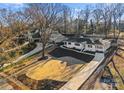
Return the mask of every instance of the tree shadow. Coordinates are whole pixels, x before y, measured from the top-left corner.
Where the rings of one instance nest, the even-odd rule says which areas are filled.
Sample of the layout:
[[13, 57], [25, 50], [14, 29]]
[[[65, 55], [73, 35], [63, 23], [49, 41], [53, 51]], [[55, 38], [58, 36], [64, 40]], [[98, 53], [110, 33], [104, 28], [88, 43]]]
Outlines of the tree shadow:
[[119, 47], [118, 49], [124, 51], [124, 49], [123, 49]]
[[116, 52], [116, 56], [118, 56], [123, 59], [124, 59], [124, 57], [117, 53]]
[[115, 85], [116, 82], [112, 73], [109, 67], [107, 65], [105, 69], [107, 72], [108, 72], [112, 80], [114, 80], [111, 82], [115, 84], [113, 86], [112, 87], [116, 90], [118, 90], [117, 86]]
[[107, 65], [105, 70], [109, 73], [110, 76], [113, 80], [114, 85], [113, 88], [117, 90], [118, 90], [117, 86], [115, 84], [116, 82], [114, 77], [109, 67]]
[[111, 60], [113, 66], [115, 70], [121, 79], [123, 84], [124, 84], [124, 80], [122, 75], [120, 73], [118, 69], [117, 69], [113, 60]]

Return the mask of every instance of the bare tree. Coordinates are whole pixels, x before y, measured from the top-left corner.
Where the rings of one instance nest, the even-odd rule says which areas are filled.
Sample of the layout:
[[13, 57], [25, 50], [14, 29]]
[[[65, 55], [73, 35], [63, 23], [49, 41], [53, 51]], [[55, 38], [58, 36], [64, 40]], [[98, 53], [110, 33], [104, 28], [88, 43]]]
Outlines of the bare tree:
[[13, 42], [16, 47], [18, 43], [19, 44], [18, 40], [19, 42], [19, 38], [16, 37], [18, 36], [24, 32], [25, 31], [25, 27], [26, 25], [24, 21], [26, 20], [22, 18], [21, 12], [14, 12], [11, 10], [7, 10], [5, 11], [4, 11], [3, 15], [2, 15], [4, 19], [4, 21], [6, 25], [10, 30], [11, 34], [9, 34], [10, 38], [11, 39], [15, 41]]
[[90, 12], [90, 7], [91, 6], [87, 5], [85, 10], [84, 11], [84, 22], [86, 29], [86, 33], [88, 29], [88, 22], [90, 15], [91, 10]]
[[71, 13], [71, 12], [70, 8], [64, 5], [63, 6], [63, 21], [64, 29], [63, 30], [65, 31], [62, 31], [66, 34], [68, 30], [69, 18], [69, 17]]
[[103, 27], [105, 36], [107, 37], [108, 35], [109, 30], [110, 32], [111, 27], [112, 13], [112, 12], [109, 5], [103, 4], [102, 8], [103, 6], [102, 10], [102, 14], [104, 26]]
[[59, 19], [58, 15], [59, 17], [61, 12], [62, 11], [61, 6], [60, 4], [29, 4], [28, 11], [31, 17], [32, 23], [32, 28], [30, 29], [34, 29], [39, 31], [40, 33], [40, 40], [42, 44], [42, 58], [45, 58], [45, 49], [47, 45], [49, 40], [54, 27], [55, 27], [58, 21], [59, 21], [58, 17]]
[[80, 12], [80, 19], [83, 21], [81, 21], [83, 29], [84, 29], [85, 33], [88, 31], [88, 23], [90, 16], [91, 11], [90, 10], [90, 6], [88, 4], [83, 11], [82, 9]]
[[100, 23], [102, 19], [102, 11], [100, 5], [96, 5], [95, 8], [97, 9], [94, 9], [92, 13], [93, 13], [93, 17], [96, 23], [96, 31], [97, 33], [101, 31], [99, 31], [100, 29]]
[[113, 19], [113, 24], [114, 22], [113, 26], [114, 32], [113, 31], [114, 35], [114, 39], [116, 36], [116, 31], [115, 30], [119, 29], [119, 24], [121, 20], [122, 14], [123, 16], [124, 9], [123, 5], [118, 3], [119, 4], [112, 4], [111, 6]]
[[4, 37], [3, 34], [3, 24], [4, 23], [0, 22], [0, 43], [1, 43]]

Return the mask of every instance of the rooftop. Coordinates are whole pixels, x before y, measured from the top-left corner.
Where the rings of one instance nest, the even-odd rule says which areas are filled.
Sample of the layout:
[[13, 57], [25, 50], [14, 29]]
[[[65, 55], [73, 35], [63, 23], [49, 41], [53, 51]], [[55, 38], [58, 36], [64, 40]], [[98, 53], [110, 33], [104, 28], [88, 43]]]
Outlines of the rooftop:
[[97, 44], [104, 45], [98, 40], [91, 40], [91, 38], [84, 37], [86, 38], [70, 38], [67, 40], [65, 41], [76, 42], [81, 43], [82, 42], [86, 42], [88, 44]]
[[80, 43], [83, 42], [87, 42], [89, 44], [93, 44], [92, 40], [89, 38], [70, 38], [66, 41], [76, 42]]
[[94, 43], [95, 44], [103, 45], [99, 40], [95, 40]]

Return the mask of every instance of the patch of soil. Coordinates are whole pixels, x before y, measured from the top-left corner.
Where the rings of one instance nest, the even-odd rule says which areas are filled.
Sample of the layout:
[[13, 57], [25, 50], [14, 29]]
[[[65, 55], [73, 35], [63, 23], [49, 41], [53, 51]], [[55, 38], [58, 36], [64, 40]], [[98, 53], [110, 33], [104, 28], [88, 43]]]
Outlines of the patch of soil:
[[38, 82], [37, 89], [40, 90], [55, 90], [61, 88], [66, 82], [57, 81], [48, 79], [44, 79], [46, 80], [42, 80]]
[[35, 80], [31, 79], [24, 74], [19, 76], [18, 75], [17, 79], [20, 80], [20, 81], [31, 89], [44, 90], [54, 90], [58, 89], [63, 86], [66, 82], [64, 82], [53, 80], [48, 79], [40, 80]]

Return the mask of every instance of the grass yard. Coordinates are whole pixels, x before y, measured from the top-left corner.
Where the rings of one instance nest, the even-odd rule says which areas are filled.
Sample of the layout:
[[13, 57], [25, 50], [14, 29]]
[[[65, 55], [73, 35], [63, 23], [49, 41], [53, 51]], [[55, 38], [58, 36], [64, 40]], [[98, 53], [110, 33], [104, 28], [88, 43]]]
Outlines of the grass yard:
[[[121, 54], [119, 55], [123, 57], [116, 56], [118, 55], [115, 55], [113, 61], [114, 59], [114, 66], [112, 62], [108, 65], [110, 69], [112, 74], [113, 74], [114, 78], [117, 83], [116, 84], [117, 89], [123, 90], [124, 88], [124, 51], [118, 50], [118, 54], [119, 53]], [[122, 52], [123, 52], [123, 53], [122, 54]]]

